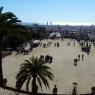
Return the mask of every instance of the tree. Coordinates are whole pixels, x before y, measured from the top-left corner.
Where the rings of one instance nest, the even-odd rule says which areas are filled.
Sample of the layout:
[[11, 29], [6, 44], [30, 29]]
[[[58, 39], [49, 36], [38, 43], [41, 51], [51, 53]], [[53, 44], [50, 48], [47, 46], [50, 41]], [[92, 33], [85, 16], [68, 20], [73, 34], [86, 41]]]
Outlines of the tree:
[[13, 34], [20, 38], [24, 38], [26, 34], [27, 29], [23, 26], [22, 26], [19, 24], [17, 23], [21, 21], [17, 19], [19, 18], [15, 17], [17, 16], [15, 15], [11, 12], [8, 12], [2, 13], [3, 7], [1, 7], [0, 10], [0, 86], [3, 87], [3, 77], [2, 62], [2, 50], [4, 47], [3, 46], [4, 42], [3, 42], [9, 34]]
[[[29, 91], [29, 85], [31, 82], [32, 90], [32, 94], [35, 95], [37, 94], [38, 85], [42, 90], [42, 82], [44, 84], [46, 88], [49, 88], [49, 84], [48, 79], [52, 80], [52, 82], [54, 77], [51, 71], [51, 68], [47, 66], [45, 62], [39, 58], [31, 57], [33, 58], [28, 59], [30, 60], [25, 60], [24, 63], [21, 64], [20, 70], [16, 77], [17, 81], [16, 80], [16, 85], [17, 89], [21, 89], [21, 88], [26, 81], [26, 90]], [[37, 86], [37, 82], [38, 84]]]
[[[34, 30], [31, 26], [32, 38], [37, 39], [47, 39], [48, 37], [48, 33], [45, 28], [46, 27], [36, 26], [36, 28]], [[33, 27], [35, 27], [34, 25]]]

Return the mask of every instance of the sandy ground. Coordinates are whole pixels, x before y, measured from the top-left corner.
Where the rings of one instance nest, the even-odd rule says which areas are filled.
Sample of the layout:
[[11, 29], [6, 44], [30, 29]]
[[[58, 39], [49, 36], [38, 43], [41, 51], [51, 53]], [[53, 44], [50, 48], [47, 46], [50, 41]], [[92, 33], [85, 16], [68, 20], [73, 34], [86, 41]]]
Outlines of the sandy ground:
[[[3, 58], [3, 68], [4, 78], [7, 78], [8, 82], [7, 86], [15, 87], [16, 79], [15, 77], [19, 70], [20, 66], [20, 65], [24, 60], [29, 58], [33, 56], [38, 56], [38, 58], [41, 54], [45, 55], [48, 54], [52, 56], [53, 56], [53, 63], [51, 64], [47, 64], [50, 66], [55, 77], [53, 82], [50, 82], [50, 90], [46, 89], [43, 85], [43, 90], [42, 92], [39, 88], [39, 92], [48, 93], [52, 93], [52, 91], [54, 84], [56, 84], [58, 88], [58, 93], [62, 94], [63, 93], [71, 93], [73, 88], [72, 82], [77, 82], [78, 84], [78, 93], [90, 93], [90, 90], [92, 86], [95, 86], [95, 54], [95, 50], [94, 46], [92, 47], [90, 55], [86, 55], [88, 54], [81, 52], [81, 50], [78, 43], [76, 41], [75, 48], [73, 45], [74, 41], [71, 41], [66, 39], [65, 41], [59, 40], [52, 40], [52, 44], [51, 46], [46, 48], [40, 47], [33, 49], [34, 50], [27, 55], [24, 55], [20, 54], [16, 55], [15, 51], [11, 56], [6, 56], [8, 57]], [[80, 60], [78, 63], [78, 66], [74, 66], [74, 58], [77, 58], [79, 53], [80, 55], [84, 54], [84, 61]], [[55, 42], [59, 42], [60, 43], [60, 47], [58, 48], [53, 46]], [[41, 42], [46, 43], [50, 41], [51, 40], [44, 40]], [[72, 44], [69, 46], [67, 46], [67, 42], [69, 42]], [[24, 87], [21, 89], [25, 89], [25, 85]]]

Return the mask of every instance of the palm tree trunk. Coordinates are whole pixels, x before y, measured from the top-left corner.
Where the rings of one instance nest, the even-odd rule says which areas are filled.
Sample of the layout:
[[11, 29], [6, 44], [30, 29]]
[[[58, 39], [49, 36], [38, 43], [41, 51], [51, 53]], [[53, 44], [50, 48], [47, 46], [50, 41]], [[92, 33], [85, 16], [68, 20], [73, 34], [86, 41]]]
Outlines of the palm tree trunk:
[[37, 88], [36, 81], [36, 77], [33, 77], [32, 86], [32, 95], [37, 95]]
[[3, 78], [2, 65], [2, 52], [1, 41], [0, 42], [0, 87], [3, 87]]

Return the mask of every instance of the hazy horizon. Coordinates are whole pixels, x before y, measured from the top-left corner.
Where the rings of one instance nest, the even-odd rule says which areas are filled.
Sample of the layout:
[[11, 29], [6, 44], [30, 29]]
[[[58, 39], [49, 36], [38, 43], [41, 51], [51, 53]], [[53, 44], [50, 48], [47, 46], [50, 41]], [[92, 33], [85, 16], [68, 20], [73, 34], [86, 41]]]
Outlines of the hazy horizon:
[[[77, 23], [71, 22], [52, 22], [52, 25], [69, 25], [73, 26], [71, 25], [82, 26], [80, 25], [88, 26], [95, 25], [95, 23], [81, 23], [75, 22]], [[31, 24], [35, 23], [34, 24], [47, 25], [47, 21], [46, 23], [35, 22], [22, 22], [27, 24]], [[48, 22], [48, 25], [51, 25], [51, 22]]]

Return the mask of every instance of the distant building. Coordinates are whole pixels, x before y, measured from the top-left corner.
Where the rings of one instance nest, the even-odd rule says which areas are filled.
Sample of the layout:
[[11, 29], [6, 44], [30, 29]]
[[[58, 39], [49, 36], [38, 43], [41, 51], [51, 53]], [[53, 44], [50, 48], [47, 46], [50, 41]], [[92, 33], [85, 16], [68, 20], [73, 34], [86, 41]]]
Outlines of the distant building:
[[54, 32], [50, 34], [49, 37], [50, 38], [54, 39], [57, 38], [61, 38], [61, 34], [58, 32]]
[[91, 32], [89, 35], [90, 40], [95, 40], [95, 32]]

